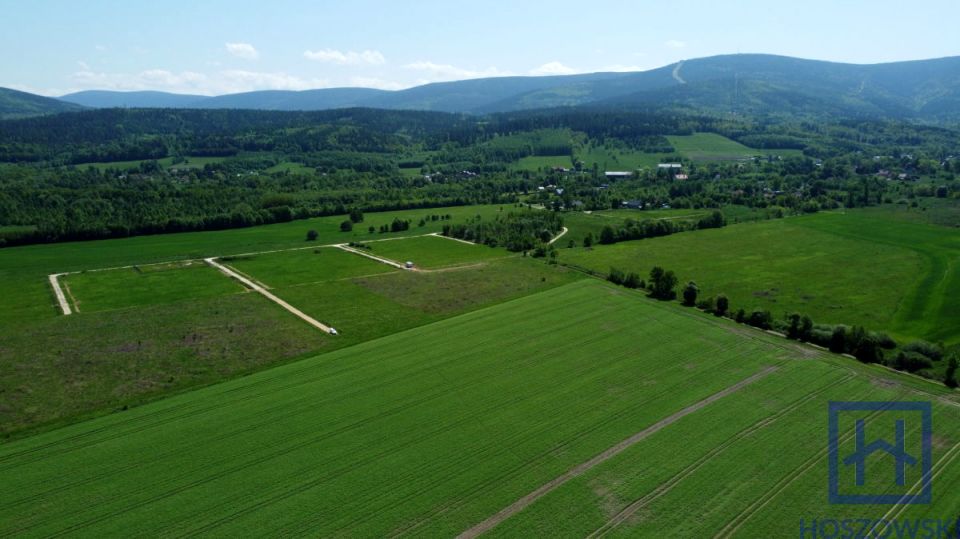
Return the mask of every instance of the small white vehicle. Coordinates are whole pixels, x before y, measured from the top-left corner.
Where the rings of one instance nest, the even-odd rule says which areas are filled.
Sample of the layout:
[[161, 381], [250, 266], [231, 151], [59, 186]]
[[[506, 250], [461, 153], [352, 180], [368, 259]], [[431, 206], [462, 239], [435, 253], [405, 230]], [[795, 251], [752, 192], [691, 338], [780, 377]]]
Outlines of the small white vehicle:
[[329, 334], [332, 335], [338, 335], [338, 333], [336, 329], [334, 328], [330, 328]]
[[411, 269], [414, 268], [414, 264], [412, 261], [408, 261], [404, 264], [407, 269]]

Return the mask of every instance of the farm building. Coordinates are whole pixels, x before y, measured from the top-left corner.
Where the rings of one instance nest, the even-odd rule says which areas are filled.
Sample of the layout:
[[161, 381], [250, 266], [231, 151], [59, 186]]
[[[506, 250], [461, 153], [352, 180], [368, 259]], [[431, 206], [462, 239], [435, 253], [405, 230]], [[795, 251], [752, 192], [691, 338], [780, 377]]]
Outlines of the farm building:
[[605, 177], [609, 179], [626, 179], [632, 177], [633, 173], [628, 171], [605, 171]]
[[639, 200], [630, 200], [628, 201], [623, 201], [622, 206], [629, 209], [643, 209], [643, 202]]
[[682, 169], [682, 163], [658, 163], [658, 169], [665, 170], [669, 170]]

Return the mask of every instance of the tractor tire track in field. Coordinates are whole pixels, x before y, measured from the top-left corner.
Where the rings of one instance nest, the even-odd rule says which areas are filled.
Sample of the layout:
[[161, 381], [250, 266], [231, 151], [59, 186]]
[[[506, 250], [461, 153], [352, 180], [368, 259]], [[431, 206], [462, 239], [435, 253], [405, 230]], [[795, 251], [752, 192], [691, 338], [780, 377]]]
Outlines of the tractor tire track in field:
[[856, 374], [848, 374], [795, 401], [790, 405], [763, 419], [734, 435], [721, 444], [715, 447], [692, 464], [679, 472], [651, 492], [630, 504], [613, 517], [609, 521], [589, 535], [588, 538], [602, 537], [632, 517], [636, 512], [669, 492], [678, 484], [708, 463], [715, 457], [734, 444], [755, 433], [774, 424], [784, 417], [795, 411], [802, 406], [835, 386], [840, 385], [854, 378]]
[[[910, 504], [904, 503], [910, 495], [909, 492], [915, 492], [927, 478], [925, 474], [920, 480], [919, 479], [895, 505], [864, 534], [864, 537], [890, 537], [891, 534], [887, 531], [894, 520], [899, 518], [902, 513], [910, 507]], [[960, 453], [960, 443], [958, 443], [942, 456], [940, 460], [932, 467], [929, 479], [931, 482], [939, 476]], [[876, 527], [880, 522], [885, 522], [888, 524], [877, 531]]]
[[[437, 515], [456, 509], [490, 488], [502, 483], [532, 467], [541, 465], [545, 460], [611, 423], [627, 416], [635, 414], [649, 403], [673, 394], [676, 386], [663, 387], [661, 392], [647, 396], [645, 400], [634, 402], [633, 404], [604, 417], [602, 421], [591, 423], [568, 438], [517, 464], [492, 476], [480, 483], [472, 486], [456, 500], [436, 508], [427, 514], [418, 516], [411, 524], [394, 530], [390, 534], [391, 538], [406, 535], [421, 527]], [[540, 437], [543, 430], [549, 432], [554, 426], [547, 423], [542, 429], [534, 431], [525, 431], [507, 439], [500, 439], [495, 447], [506, 446], [508, 451], [511, 443], [522, 443]], [[439, 479], [416, 490], [416, 494], [393, 502], [387, 506], [377, 505], [375, 510], [391, 509], [441, 484], [445, 480]], [[371, 506], [369, 511], [362, 512], [363, 516], [359, 517], [337, 530], [337, 533], [348, 532], [350, 528], [367, 520], [375, 511]], [[284, 530], [282, 535], [306, 534], [312, 531], [307, 527], [302, 527], [295, 530]], [[570, 391], [558, 400], [573, 403], [577, 395], [576, 391]], [[556, 408], [557, 415], [562, 417], [565, 407]], [[484, 448], [478, 455], [494, 448]], [[735, 364], [740, 358], [728, 361]], [[690, 383], [687, 380], [676, 384]], [[366, 504], [372, 506], [373, 500]]]
[[730, 395], [778, 370], [776, 366], [771, 366], [733, 385], [663, 419], [617, 444], [529, 493], [494, 515], [458, 535], [458, 539], [471, 539], [491, 530], [502, 522], [521, 511], [539, 499], [571, 480], [614, 457], [630, 447], [683, 418], [726, 396]]
[[[812, 456], [799, 466], [791, 473], [779, 481], [743, 511], [724, 526], [718, 533], [714, 535], [714, 539], [731, 537], [748, 521], [777, 496], [787, 489], [792, 483], [802, 477], [828, 454], [828, 448], [823, 448]], [[886, 409], [878, 409], [865, 417], [867, 426], [878, 416], [883, 413]], [[838, 439], [840, 443], [846, 442], [854, 437], [855, 432], [850, 432]]]
[[[337, 477], [331, 477], [311, 480], [305, 484], [300, 484], [290, 487], [286, 485], [279, 488], [285, 488], [286, 490], [279, 492], [268, 500], [256, 503], [254, 508], [261, 509], [269, 505], [280, 502], [295, 495], [316, 487], [324, 482]], [[231, 515], [223, 517], [216, 522], [208, 524], [204, 527], [204, 531], [227, 524], [248, 513], [249, 509], [236, 511]], [[558, 447], [563, 447], [588, 433], [596, 427], [592, 427], [580, 433], [573, 438], [558, 446], [546, 450], [533, 460], [538, 460], [551, 453]], [[511, 473], [520, 473], [529, 463], [525, 462], [518, 465], [515, 469], [504, 475], [507, 476]], [[231, 500], [226, 500], [220, 505], [233, 509], [237, 503]], [[666, 395], [671, 392], [671, 388], [666, 388], [660, 393], [649, 398], [652, 399]], [[468, 387], [474, 382], [467, 382], [459, 385], [454, 389], [460, 389]], [[629, 412], [629, 409], [620, 411], [616, 416], [618, 417]], [[500, 478], [490, 479], [489, 484], [499, 482]], [[310, 526], [312, 521], [307, 521], [301, 525]], [[644, 403], [637, 403], [633, 408], [641, 407]], [[355, 470], [359, 467], [355, 466], [344, 472]], [[487, 483], [473, 489], [484, 487]], [[310, 530], [302, 530], [304, 534]], [[731, 363], [736, 362], [732, 358]], [[289, 535], [285, 531], [284, 535]]]

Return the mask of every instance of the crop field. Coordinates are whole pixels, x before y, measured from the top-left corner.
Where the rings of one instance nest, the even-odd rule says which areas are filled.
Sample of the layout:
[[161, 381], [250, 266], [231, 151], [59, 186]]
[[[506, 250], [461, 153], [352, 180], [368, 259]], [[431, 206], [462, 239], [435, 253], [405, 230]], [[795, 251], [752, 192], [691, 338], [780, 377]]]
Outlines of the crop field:
[[[807, 314], [817, 322], [855, 324], [886, 331], [897, 337], [956, 342], [960, 336], [960, 313], [950, 297], [960, 297], [960, 278], [952, 262], [960, 251], [960, 233], [933, 226], [901, 222], [872, 212], [829, 213], [731, 226], [719, 229], [677, 234], [672, 236], [564, 252], [563, 261], [605, 272], [613, 267], [646, 275], [655, 264], [675, 271], [681, 282], [696, 281], [704, 297], [726, 293], [733, 309], [765, 308], [779, 318], [792, 311]], [[829, 274], [829, 279], [814, 278]]]
[[777, 155], [785, 157], [793, 155], [802, 155], [799, 150], [761, 150], [751, 148], [715, 133], [697, 133], [693, 135], [681, 136], [668, 136], [667, 138], [676, 151], [685, 157], [694, 161], [719, 161], [748, 159], [755, 156], [764, 155]]
[[418, 268], [431, 269], [474, 263], [516, 255], [501, 248], [492, 248], [484, 245], [470, 244], [446, 238], [434, 236], [424, 236], [393, 241], [373, 242], [367, 244], [368, 249], [363, 249], [374, 255], [383, 257], [402, 263], [408, 261], [413, 261]]
[[68, 275], [61, 280], [77, 312], [92, 312], [174, 302], [244, 292], [243, 287], [202, 262], [193, 262], [139, 266], [111, 270], [86, 272]]
[[[960, 438], [960, 408], [937, 386], [843, 360], [593, 280], [585, 280], [450, 319], [0, 446], [0, 534], [26, 536], [62, 534], [351, 535], [455, 535], [478, 525], [496, 535], [583, 535], [607, 528], [624, 535], [671, 529], [674, 534], [793, 535], [799, 518], [820, 516], [827, 483], [822, 473], [826, 402], [833, 397], [862, 395], [874, 398], [937, 399], [935, 460], [944, 466]], [[913, 510], [936, 516], [957, 507], [960, 466], [946, 466], [934, 504]], [[499, 522], [492, 516], [546, 484], [553, 485]]]

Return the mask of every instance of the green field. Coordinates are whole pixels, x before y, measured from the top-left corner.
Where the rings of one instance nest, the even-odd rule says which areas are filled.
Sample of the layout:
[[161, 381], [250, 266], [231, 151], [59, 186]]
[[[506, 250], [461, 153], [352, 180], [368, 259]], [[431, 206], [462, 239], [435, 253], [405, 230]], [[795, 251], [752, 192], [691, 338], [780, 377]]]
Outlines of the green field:
[[569, 156], [529, 156], [520, 159], [515, 165], [514, 168], [521, 170], [537, 171], [546, 168], [552, 168], [557, 167], [568, 168], [572, 167], [572, 162]]
[[400, 262], [413, 261], [417, 268], [431, 269], [482, 262], [494, 259], [517, 255], [500, 248], [493, 248], [483, 245], [469, 244], [442, 237], [432, 236], [425, 236], [394, 241], [372, 242], [368, 244], [369, 249], [364, 249], [374, 255]]
[[668, 136], [667, 138], [676, 151], [688, 159], [695, 161], [720, 161], [749, 159], [756, 156], [774, 155], [784, 157], [802, 155], [801, 150], [765, 150], [753, 149], [716, 133], [697, 133], [693, 135], [681, 136]]
[[[263, 255], [244, 261], [270, 286], [286, 287], [331, 279], [350, 279], [393, 270], [384, 265], [320, 245], [330, 243], [399, 237], [439, 231], [444, 224], [476, 216], [493, 217], [501, 206], [477, 206], [366, 214], [365, 224], [350, 233], [339, 232], [340, 216], [226, 231], [147, 236], [115, 240], [51, 244], [0, 249], [0, 368], [0, 436], [23, 436], [31, 431], [136, 404], [163, 395], [222, 380], [290, 360], [305, 353], [340, 347], [433, 321], [458, 310], [422, 316], [390, 299], [393, 310], [364, 310], [338, 296], [338, 310], [323, 309], [319, 315], [350, 322], [344, 339], [331, 339], [312, 330], [285, 311], [256, 294], [247, 294], [232, 280], [200, 264], [200, 258], [311, 246], [282, 256]], [[61, 278], [78, 303], [81, 311], [68, 317], [62, 316], [47, 278], [50, 273], [83, 272]], [[528, 293], [561, 283], [561, 278], [541, 283], [547, 267], [536, 263], [537, 271], [526, 271], [516, 289]], [[397, 217], [413, 221], [414, 228], [404, 233], [368, 234], [366, 226], [389, 224]], [[506, 289], [487, 298], [450, 300], [464, 310], [516, 296]], [[320, 256], [311, 253], [322, 248], [330, 265], [317, 272], [297, 257], [316, 261]], [[422, 228], [415, 224], [429, 215], [451, 215], [451, 221], [430, 221]], [[174, 260], [192, 260], [196, 265], [185, 267], [148, 264]], [[320, 237], [312, 245], [303, 238], [307, 230], [316, 229]], [[139, 269], [89, 271], [137, 264]], [[374, 295], [361, 286], [345, 281], [344, 285]], [[260, 276], [265, 267], [275, 282]], [[322, 292], [337, 295], [330, 287]]]
[[[219, 157], [187, 157], [185, 162], [174, 164], [174, 157], [167, 157], [156, 160], [160, 166], [166, 169], [174, 168], [181, 169], [202, 169], [205, 165], [223, 162], [227, 158]], [[86, 163], [76, 166], [83, 167], [92, 167], [101, 170], [111, 169], [126, 170], [137, 168], [142, 163], [149, 160], [132, 160], [130, 161], [98, 162], [94, 163]]]
[[[0, 287], [7, 292], [0, 299], [0, 323], [19, 324], [58, 316], [58, 310], [46, 279], [48, 274], [182, 260], [194, 260], [212, 256], [221, 256], [307, 246], [305, 239], [308, 230], [316, 230], [318, 234], [317, 245], [416, 235], [441, 231], [444, 224], [480, 215], [487, 219], [510, 207], [496, 206], [460, 206], [447, 208], [376, 213], [366, 214], [364, 222], [355, 226], [352, 232], [341, 232], [339, 226], [346, 216], [331, 216], [242, 229], [136, 237], [122, 239], [37, 245], [0, 249]], [[367, 228], [388, 225], [396, 218], [409, 220], [414, 224], [409, 231], [395, 233], [370, 233]], [[417, 226], [418, 220], [431, 215], [451, 215], [451, 221], [428, 221], [422, 228]]]
[[193, 262], [140, 266], [103, 271], [86, 272], [69, 275], [61, 279], [61, 284], [66, 287], [70, 299], [78, 312], [90, 312], [176, 302], [193, 299], [219, 296], [243, 292], [244, 288], [218, 271], [201, 262]]
[[[839, 397], [936, 399], [937, 442], [933, 457], [939, 461], [960, 439], [960, 412], [937, 386], [857, 364], [675, 306], [650, 301], [633, 292], [586, 280], [430, 325], [0, 446], [0, 533], [7, 535], [250, 535], [451, 536], [472, 527], [543, 484], [664, 419], [660, 429], [566, 482], [493, 530], [495, 536], [586, 535], [639, 501], [647, 504], [615, 530], [619, 535], [698, 536], [726, 529], [747, 536], [793, 535], [798, 519], [825, 512], [823, 464], [826, 401]], [[960, 467], [950, 465], [938, 478], [936, 503], [911, 509], [910, 514], [948, 515], [960, 499]], [[831, 507], [831, 519], [863, 510], [886, 512], [886, 507]], [[889, 384], [870, 381], [895, 376]]]
[[567, 247], [571, 240], [578, 246], [582, 246], [583, 240], [587, 234], [591, 234], [594, 240], [598, 239], [603, 228], [608, 225], [617, 228], [623, 225], [628, 218], [637, 221], [664, 219], [674, 221], [694, 221], [708, 214], [710, 210], [645, 210], [620, 209], [612, 210], [593, 211], [589, 213], [583, 212], [568, 212], [563, 215], [564, 225], [568, 228], [568, 232], [557, 243], [557, 247]]
[[591, 170], [596, 165], [600, 171], [632, 171], [644, 168], [655, 168], [658, 163], [671, 159], [671, 155], [646, 153], [628, 149], [613, 148], [603, 145], [587, 144], [577, 148], [576, 157], [583, 163], [586, 170]]
[[354, 277], [384, 273], [398, 270], [384, 264], [332, 247], [313, 248], [234, 257], [222, 261], [237, 270], [270, 287], [276, 287], [332, 281]]
[[282, 173], [301, 174], [312, 175], [316, 173], [316, 169], [297, 162], [284, 161], [265, 170], [264, 172], [268, 174]]
[[606, 273], [611, 267], [647, 274], [655, 264], [675, 271], [682, 282], [693, 280], [699, 285], [704, 296], [727, 294], [733, 309], [765, 308], [779, 318], [790, 311], [810, 315], [816, 322], [854, 324], [889, 332], [896, 337], [917, 338], [954, 343], [960, 340], [960, 313], [955, 302], [947, 298], [960, 297], [960, 277], [953, 262], [960, 251], [960, 233], [949, 229], [899, 221], [875, 212], [831, 213], [737, 225], [664, 237], [564, 252], [563, 261]]

